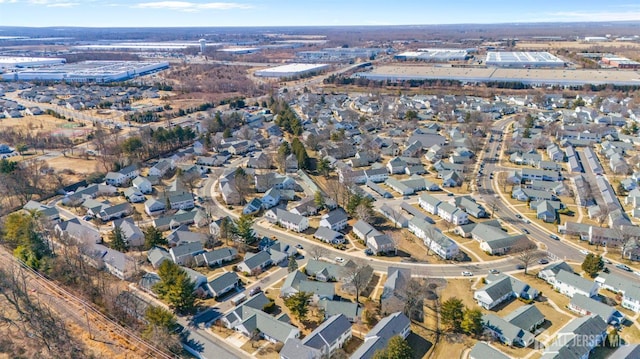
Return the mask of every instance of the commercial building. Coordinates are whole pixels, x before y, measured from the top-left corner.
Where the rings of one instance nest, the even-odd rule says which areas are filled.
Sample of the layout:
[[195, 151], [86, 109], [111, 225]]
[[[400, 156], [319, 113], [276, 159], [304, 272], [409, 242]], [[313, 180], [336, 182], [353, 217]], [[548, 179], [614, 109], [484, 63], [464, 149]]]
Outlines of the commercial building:
[[637, 71], [599, 70], [581, 70], [553, 68], [534, 68], [528, 69], [506, 68], [460, 67], [417, 65], [384, 65], [378, 66], [367, 72], [358, 72], [351, 76], [355, 78], [364, 78], [374, 81], [409, 81], [450, 80], [468, 83], [478, 83], [507, 82], [538, 86], [547, 85], [572, 86], [581, 86], [586, 84], [599, 85], [609, 84], [623, 86], [637, 86], [640, 82], [640, 75]]
[[294, 63], [290, 64], [261, 70], [255, 72], [255, 76], [264, 77], [281, 78], [294, 77], [301, 76], [314, 73], [318, 73], [330, 67], [326, 64], [304, 64]]
[[359, 59], [369, 59], [376, 56], [381, 52], [387, 51], [386, 49], [380, 48], [361, 48], [357, 47], [351, 48], [345, 48], [339, 47], [337, 48], [326, 48], [322, 50], [312, 51], [302, 51], [297, 53], [296, 56], [297, 60], [303, 62], [344, 62]]
[[117, 81], [122, 81], [141, 76], [157, 72], [169, 68], [169, 62], [148, 62], [126, 61], [86, 61], [84, 62], [55, 66], [39, 69], [18, 70], [2, 74], [2, 79], [10, 81], [28, 81], [32, 80], [53, 81], [78, 82], [86, 82], [105, 83]]
[[635, 61], [628, 59], [624, 57], [618, 56], [611, 54], [607, 54], [602, 56], [601, 63], [603, 64], [622, 69], [640, 69], [640, 62]]
[[547, 52], [488, 52], [486, 57], [485, 64], [488, 66], [518, 68], [528, 68], [551, 67], [556, 68], [565, 66], [565, 62], [553, 55]]
[[67, 60], [63, 58], [30, 57], [16, 57], [0, 56], [0, 69], [23, 68], [29, 68], [47, 66], [64, 64]]
[[470, 58], [470, 53], [475, 49], [458, 49], [436, 48], [429, 48], [425, 49], [419, 49], [415, 51], [410, 51], [401, 53], [394, 56], [395, 59], [400, 60], [420, 60], [430, 62], [464, 61]]

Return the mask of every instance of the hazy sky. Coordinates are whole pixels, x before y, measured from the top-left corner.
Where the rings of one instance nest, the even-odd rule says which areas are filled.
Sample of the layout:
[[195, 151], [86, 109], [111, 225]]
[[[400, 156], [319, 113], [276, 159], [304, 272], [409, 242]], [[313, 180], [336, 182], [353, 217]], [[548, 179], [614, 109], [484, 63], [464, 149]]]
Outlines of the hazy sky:
[[594, 0], [526, 0], [522, 1], [488, 0], [321, 0], [232, 0], [228, 1], [193, 0], [159, 1], [153, 0], [0, 0], [0, 26], [85, 26], [108, 27], [171, 26], [249, 26], [384, 25], [522, 22], [640, 20], [640, 5], [639, 1], [621, 0], [598, 1]]

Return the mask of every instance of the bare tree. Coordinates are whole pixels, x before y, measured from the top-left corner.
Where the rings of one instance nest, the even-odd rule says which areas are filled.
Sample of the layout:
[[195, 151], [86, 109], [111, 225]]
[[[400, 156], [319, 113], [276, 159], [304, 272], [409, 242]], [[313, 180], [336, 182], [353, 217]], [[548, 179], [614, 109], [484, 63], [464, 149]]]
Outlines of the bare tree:
[[354, 290], [356, 298], [356, 303], [359, 303], [359, 298], [360, 294], [368, 285], [371, 279], [373, 272], [372, 268], [364, 262], [360, 260], [351, 261], [344, 266], [342, 270], [342, 274], [344, 278], [344, 285]]
[[317, 260], [328, 255], [329, 254], [329, 250], [323, 246], [319, 245], [313, 245], [307, 252], [311, 257], [312, 259]]
[[497, 199], [494, 197], [487, 199], [486, 202], [487, 206], [490, 211], [490, 218], [494, 218], [494, 215], [497, 210], [498, 204], [499, 204]]
[[237, 192], [240, 198], [241, 204], [244, 204], [246, 200], [246, 196], [251, 192], [251, 183], [250, 176], [240, 167], [238, 167], [235, 172], [234, 181], [234, 185]]
[[609, 206], [605, 205], [600, 205], [599, 208], [599, 212], [596, 219], [600, 227], [603, 227], [604, 223], [608, 220], [610, 212]]
[[201, 180], [201, 177], [198, 171], [191, 171], [187, 172], [181, 172], [179, 177], [179, 181], [186, 187], [188, 188], [190, 192], [193, 192], [197, 185]]
[[540, 257], [540, 253], [538, 252], [537, 247], [533, 243], [527, 240], [515, 247], [514, 249], [517, 253], [516, 258], [521, 262], [524, 267], [524, 273], [526, 276], [528, 268], [532, 263], [534, 261]]
[[400, 295], [404, 300], [404, 306], [403, 310], [404, 314], [411, 319], [422, 321], [424, 314], [424, 300], [426, 288], [424, 279], [418, 278], [411, 278], [406, 284]]
[[620, 258], [623, 259], [625, 258], [625, 252], [635, 246], [638, 240], [638, 238], [630, 231], [625, 229], [624, 226], [617, 226], [612, 229], [616, 236], [616, 241], [618, 245], [620, 252]]

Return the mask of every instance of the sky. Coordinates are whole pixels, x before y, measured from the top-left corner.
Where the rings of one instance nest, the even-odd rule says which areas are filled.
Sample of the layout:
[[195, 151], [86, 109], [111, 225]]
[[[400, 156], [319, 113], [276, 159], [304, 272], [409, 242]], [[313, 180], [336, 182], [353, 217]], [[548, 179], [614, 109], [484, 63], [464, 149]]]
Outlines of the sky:
[[640, 21], [640, 2], [627, 0], [536, 0], [512, 1], [496, 0], [333, 0], [113, 0], [0, 0], [0, 26], [19, 26], [38, 27], [61, 26], [104, 27], [178, 27], [201, 26], [334, 26], [357, 25], [416, 25], [478, 23], [609, 21]]

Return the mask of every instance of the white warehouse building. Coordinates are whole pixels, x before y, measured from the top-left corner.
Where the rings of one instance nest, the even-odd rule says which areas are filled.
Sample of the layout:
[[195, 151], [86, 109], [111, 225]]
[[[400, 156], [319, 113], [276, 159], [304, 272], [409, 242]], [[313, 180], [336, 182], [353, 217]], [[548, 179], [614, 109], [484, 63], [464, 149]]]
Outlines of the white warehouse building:
[[83, 62], [59, 66], [55, 66], [39, 69], [19, 70], [2, 74], [2, 79], [10, 81], [30, 81], [35, 80], [54, 81], [77, 82], [86, 82], [105, 83], [118, 81], [122, 81], [160, 71], [169, 68], [169, 62], [149, 62], [127, 61], [86, 61]]
[[23, 68], [29, 68], [46, 66], [59, 65], [64, 64], [67, 60], [63, 58], [30, 57], [16, 57], [0, 56], [0, 69]]
[[557, 57], [547, 52], [488, 52], [486, 57], [485, 64], [488, 66], [502, 67], [521, 68], [546, 67], [565, 67], [565, 62]]
[[282, 78], [293, 77], [301, 76], [313, 73], [318, 73], [328, 68], [330, 66], [326, 64], [306, 64], [294, 63], [286, 65], [269, 68], [261, 70], [255, 72], [255, 76], [262, 77]]

